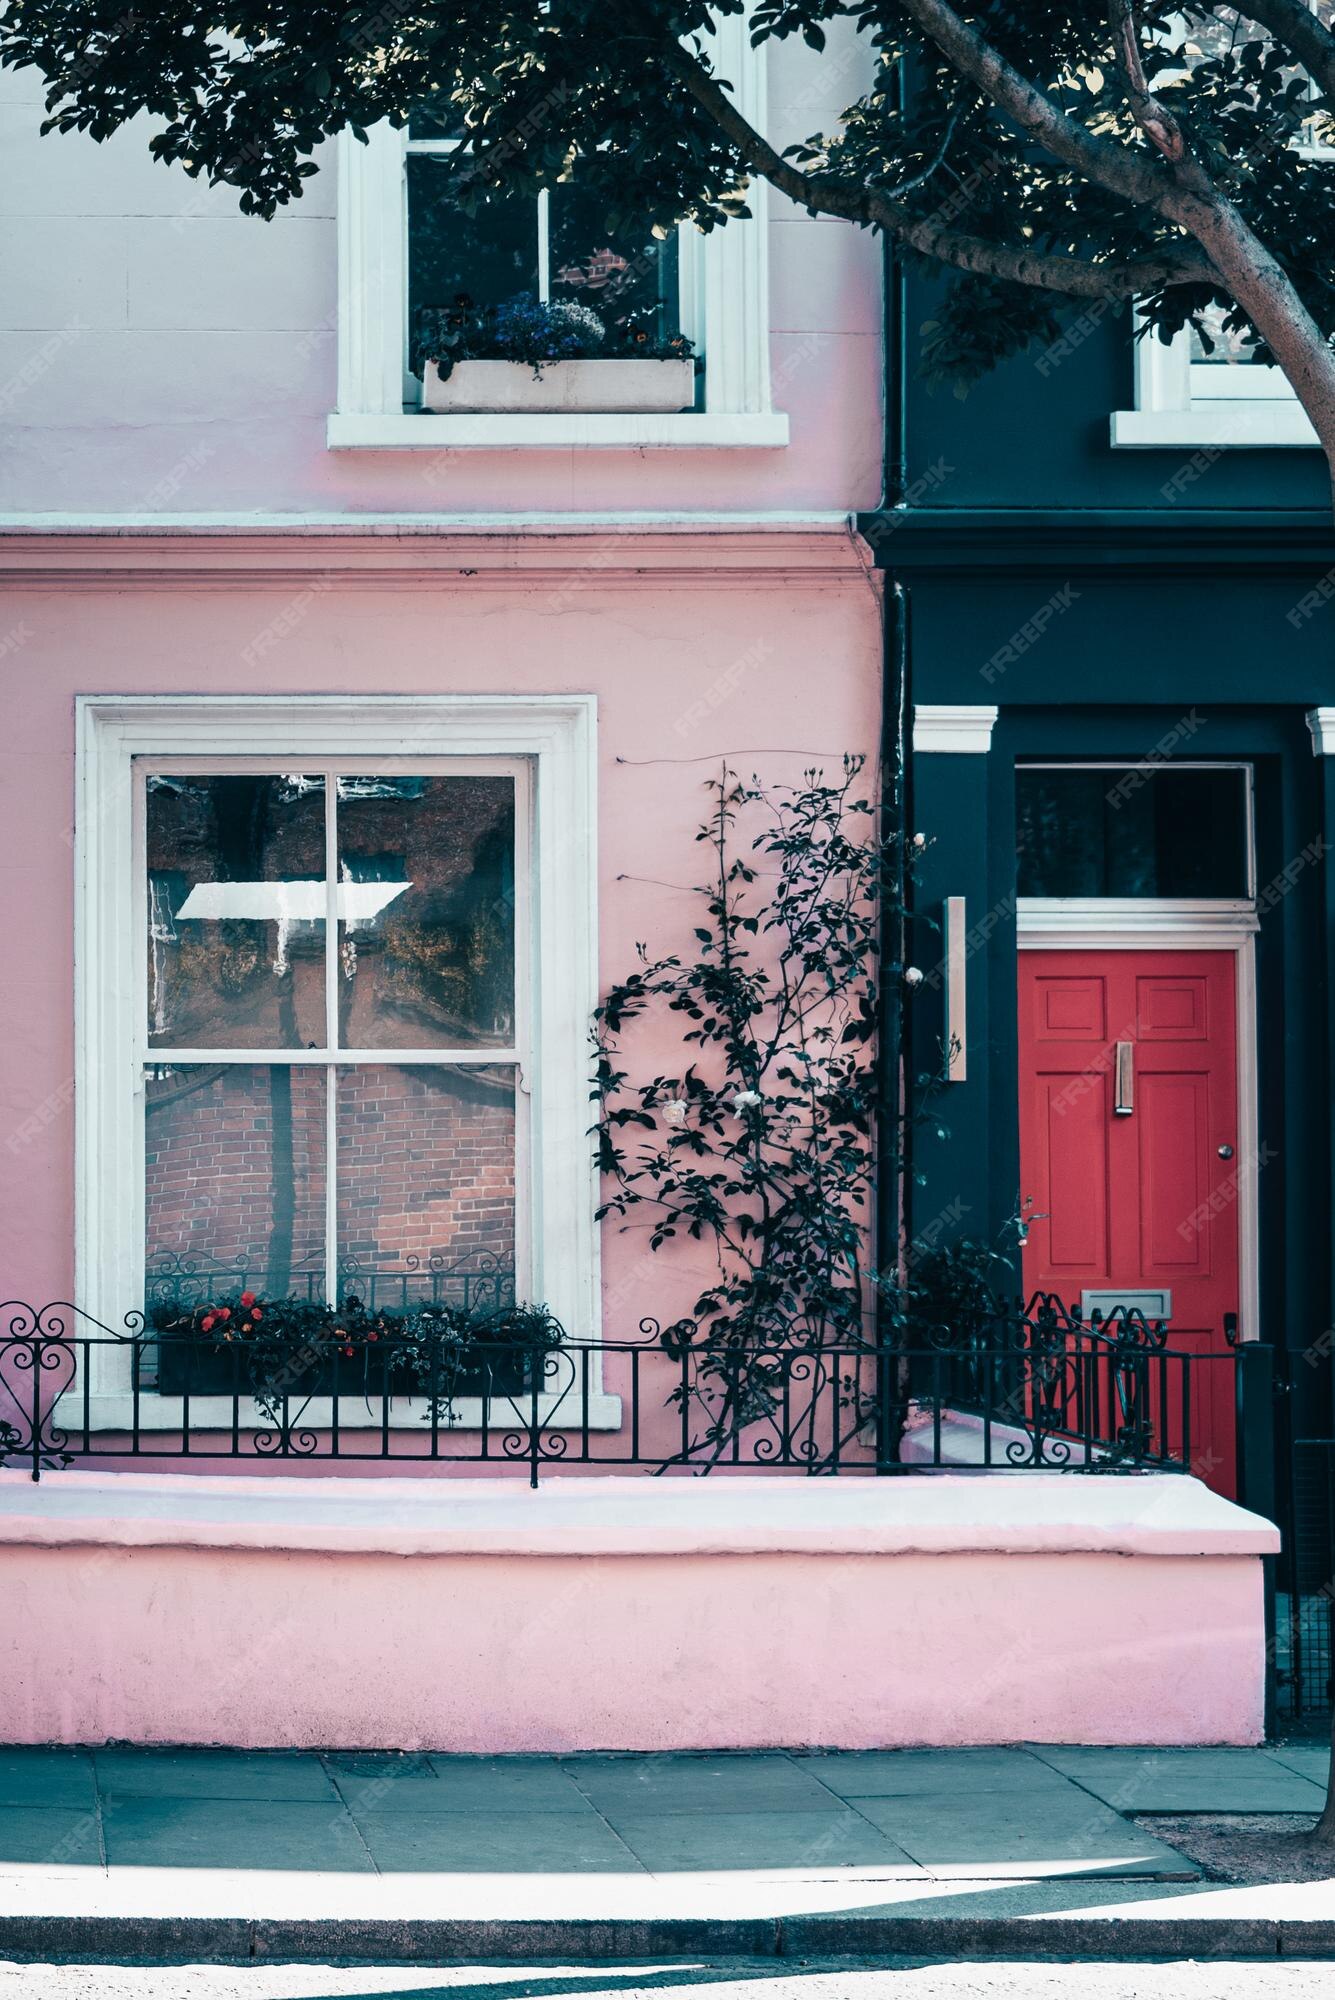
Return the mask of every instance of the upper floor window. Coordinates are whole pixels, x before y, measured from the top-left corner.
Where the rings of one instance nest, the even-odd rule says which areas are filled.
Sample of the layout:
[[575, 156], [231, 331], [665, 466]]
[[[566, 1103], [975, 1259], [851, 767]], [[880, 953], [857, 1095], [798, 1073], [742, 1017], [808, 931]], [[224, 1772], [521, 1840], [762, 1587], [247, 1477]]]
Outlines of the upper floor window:
[[1114, 446], [1148, 447], [1167, 446], [1210, 451], [1231, 447], [1276, 447], [1317, 446], [1317, 435], [1283, 371], [1258, 360], [1246, 340], [1225, 332], [1219, 324], [1224, 315], [1221, 308], [1208, 317], [1206, 330], [1210, 345], [1189, 327], [1167, 345], [1151, 334], [1137, 339], [1135, 351], [1135, 408], [1111, 415], [1111, 440]]
[[[339, 146], [339, 403], [327, 429], [334, 448], [701, 445], [786, 445], [788, 419], [770, 408], [765, 186], [754, 183], [747, 196], [752, 217], [703, 234], [689, 224], [660, 233], [633, 218], [609, 229], [602, 204], [581, 186], [578, 171], [536, 196], [488, 201], [471, 216], [457, 198], [468, 138], [448, 117], [424, 106], [404, 130], [378, 126], [365, 145], [345, 132]], [[752, 122], [764, 124], [765, 55], [750, 46], [743, 16], [719, 23], [714, 59]], [[567, 359], [540, 369], [510, 357], [531, 351], [534, 329]]]
[[462, 133], [425, 106], [410, 121], [406, 142], [407, 278], [410, 335], [416, 331], [422, 313], [450, 305], [462, 292], [476, 308], [497, 308], [516, 298], [591, 309], [604, 327], [608, 356], [625, 353], [631, 336], [642, 334], [657, 349], [681, 333], [679, 230], [655, 235], [649, 223], [608, 227], [602, 208], [580, 185], [578, 173], [535, 196], [493, 201], [472, 215], [460, 204], [458, 188], [468, 173], [467, 145]]
[[[1282, 370], [1260, 361], [1246, 335], [1224, 328], [1225, 308], [1215, 307], [1203, 316], [1203, 330], [1187, 327], [1167, 345], [1151, 335], [1136, 340], [1134, 410], [1113, 413], [1110, 438], [1114, 446], [1247, 447], [1317, 446], [1317, 435]], [[1227, 53], [1241, 34], [1249, 43], [1265, 39], [1264, 29], [1245, 19], [1245, 10], [1226, 10], [1214, 24], [1192, 22], [1189, 60], [1211, 59]], [[1294, 150], [1307, 157], [1330, 157], [1331, 150], [1311, 120], [1305, 120]], [[1335, 0], [1306, 0], [1329, 28], [1335, 20]]]

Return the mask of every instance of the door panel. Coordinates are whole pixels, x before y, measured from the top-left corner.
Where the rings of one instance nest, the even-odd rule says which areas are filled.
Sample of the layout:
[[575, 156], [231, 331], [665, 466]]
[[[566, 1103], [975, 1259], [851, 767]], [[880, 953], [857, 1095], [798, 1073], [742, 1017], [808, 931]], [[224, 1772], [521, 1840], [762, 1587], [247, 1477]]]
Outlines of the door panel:
[[1183, 1277], [1208, 1275], [1209, 1230], [1201, 1220], [1208, 1212], [1206, 1182], [1209, 1136], [1208, 1078], [1199, 1073], [1179, 1074], [1159, 1073], [1140, 1077], [1135, 1114], [1138, 1151], [1140, 1263], [1145, 1280], [1180, 1281]]
[[1046, 1171], [1043, 1203], [1049, 1218], [1049, 1262], [1054, 1274], [1078, 1285], [1089, 1272], [1107, 1272], [1109, 1239], [1107, 1131], [1108, 1078], [1098, 1075], [1084, 1084], [1078, 1072], [1060, 1071], [1045, 1074], [1040, 1081], [1045, 1119]]
[[[1170, 1290], [1169, 1346], [1178, 1352], [1221, 1353], [1224, 1315], [1238, 1311], [1238, 1159], [1235, 959], [1230, 952], [1042, 951], [1019, 953], [1021, 1191], [1031, 1220], [1023, 1261], [1026, 1292], [1049, 1291], [1076, 1306], [1082, 1289]], [[1227, 1363], [1202, 1361], [1191, 1370], [1190, 1419], [1193, 1467], [1217, 1489], [1231, 1494], [1235, 1481], [1232, 1369]], [[1131, 1043], [1130, 1112], [1117, 1110], [1117, 1043]], [[1187, 1412], [1169, 1413], [1174, 1439]]]

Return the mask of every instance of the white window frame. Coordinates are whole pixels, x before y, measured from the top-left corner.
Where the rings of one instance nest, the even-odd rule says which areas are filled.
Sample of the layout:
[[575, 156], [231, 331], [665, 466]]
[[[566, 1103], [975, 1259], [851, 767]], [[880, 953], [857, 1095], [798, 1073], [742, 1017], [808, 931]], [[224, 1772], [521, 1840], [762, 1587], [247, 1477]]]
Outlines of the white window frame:
[[[430, 414], [405, 411], [403, 382], [407, 339], [407, 132], [382, 123], [370, 130], [365, 145], [345, 130], [338, 139], [338, 406], [327, 423], [327, 445], [335, 450], [704, 447], [774, 448], [788, 445], [788, 415], [771, 409], [766, 183], [756, 178], [747, 192], [751, 216], [704, 234], [686, 223], [679, 233], [682, 328], [705, 358], [703, 410], [663, 414], [560, 413]], [[714, 65], [734, 83], [737, 105], [758, 129], [764, 129], [767, 82], [766, 50], [751, 46], [744, 14], [721, 20], [709, 48]]]
[[1180, 447], [1188, 449], [1316, 447], [1320, 441], [1281, 370], [1255, 365], [1203, 364], [1192, 360], [1190, 328], [1185, 328], [1168, 344], [1153, 334], [1138, 335], [1135, 342], [1135, 409], [1111, 413], [1111, 444], [1120, 448]]
[[[531, 776], [533, 835], [530, 860], [534, 1074], [529, 1080], [530, 1136], [519, 1198], [529, 1216], [532, 1296], [545, 1302], [573, 1339], [597, 1341], [600, 1323], [596, 1171], [588, 1135], [588, 1029], [596, 997], [596, 701], [592, 695], [511, 697], [445, 696], [81, 696], [76, 699], [76, 1305], [114, 1330], [143, 1297], [143, 902], [135, 797], [147, 769], [166, 760], [381, 760], [400, 768], [410, 758], [466, 768], [482, 759], [523, 760]], [[102, 1430], [128, 1426], [132, 1413], [130, 1354], [96, 1349], [90, 1377], [89, 1425]], [[586, 1411], [577, 1386], [539, 1397], [540, 1420], [610, 1430], [620, 1425], [620, 1398], [604, 1394], [597, 1354], [591, 1357]], [[140, 1395], [136, 1419], [141, 1430], [180, 1428], [180, 1398]], [[191, 1429], [231, 1427], [231, 1397], [192, 1397]], [[483, 1421], [480, 1398], [460, 1398], [451, 1417], [453, 1428], [475, 1428]], [[404, 1398], [388, 1413], [391, 1425], [421, 1429], [421, 1401]], [[312, 1399], [302, 1414], [305, 1428], [320, 1429], [330, 1421], [329, 1399]], [[504, 1422], [505, 1398], [493, 1398], [489, 1422]], [[241, 1427], [262, 1424], [242, 1403]]]

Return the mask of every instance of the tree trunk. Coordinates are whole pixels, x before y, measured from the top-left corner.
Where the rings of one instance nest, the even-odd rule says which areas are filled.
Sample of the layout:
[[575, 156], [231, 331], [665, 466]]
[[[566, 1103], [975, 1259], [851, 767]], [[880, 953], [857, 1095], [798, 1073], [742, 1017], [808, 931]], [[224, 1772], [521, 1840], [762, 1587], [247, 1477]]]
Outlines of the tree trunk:
[[[1331, 1728], [1331, 1751], [1326, 1798], [1322, 1812], [1316, 1824], [1304, 1838], [1306, 1844], [1335, 1852], [1335, 1713], [1333, 1713]], [[1335, 1634], [1335, 1610], [1331, 1610], [1331, 1617]]]

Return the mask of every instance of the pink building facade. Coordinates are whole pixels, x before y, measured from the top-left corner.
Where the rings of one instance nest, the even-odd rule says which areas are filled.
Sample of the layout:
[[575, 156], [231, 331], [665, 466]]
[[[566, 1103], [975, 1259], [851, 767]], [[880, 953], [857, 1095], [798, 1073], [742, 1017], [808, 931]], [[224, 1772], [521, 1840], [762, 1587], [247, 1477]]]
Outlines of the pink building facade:
[[[685, 1312], [707, 1274], [690, 1244], [653, 1256], [640, 1232], [596, 1221], [587, 1039], [593, 1006], [637, 954], [689, 946], [706, 782], [726, 766], [778, 786], [853, 754], [877, 767], [883, 663], [881, 583], [852, 518], [881, 499], [880, 254], [868, 237], [761, 197], [753, 219], [673, 246], [670, 308], [701, 358], [693, 409], [421, 413], [405, 363], [422, 243], [412, 193], [430, 142], [393, 132], [328, 148], [302, 202], [267, 226], [149, 157], [144, 134], [41, 137], [38, 83], [0, 73], [0, 591], [5, 1032], [0, 1041], [0, 1205], [6, 1295], [68, 1302], [112, 1328], [147, 1301], [232, 1295], [541, 1301], [577, 1341], [613, 1345], [579, 1365], [547, 1436], [625, 1442], [632, 1401], [671, 1450], [670, 1368], [652, 1397], [617, 1344]], [[1002, 1739], [1014, 1729], [1005, 1680], [982, 1672], [999, 1631], [1044, 1630], [1058, 1651], [1029, 1733], [1096, 1739], [1110, 1691], [1060, 1658], [1058, 1597], [1131, 1634], [1108, 1660], [1153, 1655], [1153, 1686], [1190, 1685], [1189, 1698], [1116, 1710], [1123, 1739], [1250, 1741], [1261, 1726], [1260, 1558], [1269, 1531], [1178, 1481], [1088, 1518], [1039, 1480], [999, 1527], [977, 1481], [851, 1481], [828, 1521], [752, 1478], [661, 1518], [619, 1478], [586, 1502], [530, 1494], [506, 1445], [444, 1486], [419, 1416], [396, 1412], [394, 1465], [375, 1464], [372, 1416], [366, 1462], [260, 1464], [265, 1413], [246, 1414], [249, 1450], [154, 1466], [151, 1447], [192, 1429], [223, 1438], [237, 1413], [217, 1382], [173, 1383], [100, 1344], [56, 1415], [103, 1444], [103, 1469], [1, 1474], [0, 1564], [25, 1649], [4, 1659], [18, 1740], [348, 1741], [479, 1749]], [[828, 125], [863, 85], [867, 54], [851, 36], [826, 51], [723, 49], [747, 102], [781, 144]], [[518, 1620], [543, 1658], [556, 1631], [564, 1652], [541, 1703], [464, 1666], [510, 1644]], [[241, 1594], [251, 1623], [289, 1636], [210, 1695], [207, 1652]], [[378, 1713], [333, 1719], [317, 1692], [354, 1630]], [[776, 1591], [809, 1597], [812, 1650], [796, 1679], [772, 1651]], [[927, 1649], [865, 1699], [901, 1588]], [[393, 1700], [386, 1672], [445, 1598], [459, 1606]], [[679, 1023], [656, 1022], [639, 1049], [647, 1071], [679, 1048]], [[29, 1391], [12, 1351], [0, 1382], [19, 1430]], [[966, 1634], [970, 1575], [1001, 1624]], [[690, 1630], [686, 1693], [669, 1698], [664, 1679]], [[97, 1635], [77, 1661], [56, 1656], [75, 1619]], [[909, 1491], [935, 1486], [941, 1518], [924, 1526]], [[450, 1422], [477, 1431], [480, 1399], [460, 1397]], [[325, 1436], [331, 1413], [316, 1395], [306, 1426]]]

